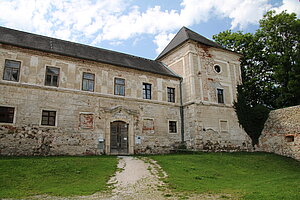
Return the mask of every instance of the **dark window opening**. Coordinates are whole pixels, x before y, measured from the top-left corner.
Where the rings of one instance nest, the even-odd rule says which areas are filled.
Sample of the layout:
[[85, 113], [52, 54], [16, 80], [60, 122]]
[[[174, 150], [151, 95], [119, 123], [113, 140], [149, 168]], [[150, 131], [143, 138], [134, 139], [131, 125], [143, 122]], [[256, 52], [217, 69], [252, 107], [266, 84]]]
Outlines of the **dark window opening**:
[[4, 69], [3, 80], [13, 81], [17, 82], [19, 81], [19, 77], [20, 71], [21, 62], [12, 60], [5, 60], [5, 65]]
[[221, 71], [221, 67], [219, 65], [215, 65], [214, 68], [214, 70], [218, 73], [222, 72]]
[[223, 89], [217, 89], [217, 97], [218, 103], [224, 103], [224, 94]]
[[171, 88], [169, 87], [167, 88], [168, 102], [175, 102], [175, 88]]
[[125, 96], [125, 79], [117, 78], [115, 78], [114, 89], [114, 94], [117, 95]]
[[289, 136], [285, 136], [286, 142], [294, 142], [294, 136], [290, 135]]
[[54, 86], [58, 87], [59, 75], [60, 69], [55, 67], [48, 67], [47, 65], [46, 70], [45, 85], [50, 86]]
[[14, 117], [14, 107], [8, 107], [0, 106], [0, 123], [13, 123]]
[[42, 113], [42, 120], [41, 125], [51, 126], [55, 126], [56, 112], [56, 111], [43, 110]]
[[177, 133], [177, 122], [175, 121], [169, 121], [169, 133]]
[[151, 99], [151, 84], [145, 83], [143, 83], [143, 98], [146, 99]]
[[82, 90], [87, 91], [92, 91], [93, 93], [94, 89], [94, 85], [95, 75], [90, 73], [85, 73], [84, 71], [83, 75], [82, 86]]

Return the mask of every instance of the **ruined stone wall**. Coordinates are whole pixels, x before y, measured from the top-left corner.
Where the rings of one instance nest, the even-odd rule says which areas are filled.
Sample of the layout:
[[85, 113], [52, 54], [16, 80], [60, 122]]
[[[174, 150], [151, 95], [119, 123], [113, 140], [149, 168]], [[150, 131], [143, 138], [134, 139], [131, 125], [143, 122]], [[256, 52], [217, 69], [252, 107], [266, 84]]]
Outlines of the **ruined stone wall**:
[[[13, 123], [0, 123], [0, 155], [96, 155], [104, 153], [110, 153], [110, 123], [114, 121], [125, 121], [129, 126], [128, 137], [129, 153], [168, 153], [180, 140], [180, 127], [179, 100], [179, 80], [177, 79], [131, 69], [51, 54], [8, 46], [1, 44], [0, 53], [0, 106], [15, 107]], [[2, 80], [5, 59], [9, 59], [21, 61], [20, 82]], [[59, 87], [44, 86], [46, 66], [59, 67], [61, 71]], [[95, 73], [95, 92], [81, 91], [82, 78], [82, 72]], [[56, 110], [56, 126], [45, 126], [41, 125], [42, 110]], [[125, 78], [125, 96], [114, 95], [114, 77]], [[145, 100], [142, 96], [142, 82], [152, 83], [152, 100]], [[167, 87], [175, 87], [176, 97], [176, 103], [167, 103]], [[177, 122], [177, 133], [169, 133], [169, 120]], [[104, 139], [104, 148], [100, 147], [99, 140]]]
[[264, 128], [261, 135], [259, 139], [259, 149], [263, 151], [270, 152], [294, 158], [295, 159], [300, 160], [300, 106], [291, 107], [275, 110], [270, 112], [269, 117], [265, 123]]
[[[239, 125], [235, 111], [233, 108], [233, 102], [236, 100], [237, 86], [241, 81], [241, 77], [239, 55], [231, 52], [220, 49], [205, 46], [195, 42], [189, 41], [178, 47], [171, 53], [161, 60], [177, 73], [183, 76], [183, 89], [184, 121], [185, 140], [189, 148], [208, 151], [223, 151], [250, 150], [252, 149], [250, 137], [246, 133]], [[218, 103], [217, 96], [217, 89], [223, 89], [224, 93], [224, 103]], [[218, 73], [213, 66], [219, 65], [221, 70]]]

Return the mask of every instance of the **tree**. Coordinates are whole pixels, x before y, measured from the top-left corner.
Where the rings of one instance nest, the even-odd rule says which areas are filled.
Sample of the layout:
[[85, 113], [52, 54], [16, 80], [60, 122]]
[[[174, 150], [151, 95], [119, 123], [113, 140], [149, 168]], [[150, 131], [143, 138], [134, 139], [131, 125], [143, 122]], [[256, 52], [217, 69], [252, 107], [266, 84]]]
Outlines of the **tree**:
[[279, 108], [296, 105], [300, 104], [300, 22], [295, 13], [289, 14], [285, 12], [276, 15], [274, 11], [268, 11], [260, 21], [260, 28], [254, 34], [238, 32], [234, 33], [229, 30], [225, 31], [213, 36], [214, 40], [226, 48], [242, 54], [241, 63], [243, 83], [243, 90], [247, 99], [247, 104], [254, 106], [257, 104], [261, 104], [271, 108]]
[[235, 104], [236, 109], [240, 123], [256, 144], [264, 123], [267, 118], [268, 110], [262, 107], [273, 109], [296, 105], [300, 105], [300, 21], [293, 12], [291, 15], [284, 11], [276, 15], [275, 11], [268, 11], [260, 21], [260, 28], [254, 33], [233, 32], [229, 30], [225, 31], [213, 36], [214, 40], [226, 48], [242, 54], [241, 64], [243, 84], [238, 87], [238, 100]]

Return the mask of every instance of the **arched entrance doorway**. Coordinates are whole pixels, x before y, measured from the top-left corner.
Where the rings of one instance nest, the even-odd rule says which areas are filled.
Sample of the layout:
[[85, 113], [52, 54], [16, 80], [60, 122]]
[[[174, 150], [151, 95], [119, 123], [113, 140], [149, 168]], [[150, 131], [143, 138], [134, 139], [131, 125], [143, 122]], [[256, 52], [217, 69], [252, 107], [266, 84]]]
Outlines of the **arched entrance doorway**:
[[127, 154], [128, 152], [128, 124], [122, 121], [115, 121], [110, 123], [110, 128], [111, 132], [110, 137], [110, 153], [117, 154]]

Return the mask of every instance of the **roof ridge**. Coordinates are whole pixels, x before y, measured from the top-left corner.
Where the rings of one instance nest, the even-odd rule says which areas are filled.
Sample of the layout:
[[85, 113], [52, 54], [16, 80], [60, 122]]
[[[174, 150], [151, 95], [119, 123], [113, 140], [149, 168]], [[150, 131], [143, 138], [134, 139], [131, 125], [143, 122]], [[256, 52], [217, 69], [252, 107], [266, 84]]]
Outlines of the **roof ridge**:
[[[51, 42], [54, 40], [65, 42], [71, 44], [79, 45], [80, 46], [87, 47], [95, 49], [99, 49], [108, 52], [115, 53], [136, 58], [140, 58], [145, 60], [152, 61], [156, 62], [156, 60], [154, 60], [138, 56], [137, 56], [130, 54], [116, 51], [99, 47], [94, 46], [87, 44], [83, 44], [78, 42], [74, 42], [69, 40], [59, 39], [61, 38], [56, 38], [39, 34], [24, 31], [0, 26], [0, 28], [9, 29], [12, 31], [20, 32], [21, 33], [33, 35], [47, 39], [49, 39], [50, 45], [52, 46]], [[52, 50], [52, 47], [51, 48]]]
[[[191, 33], [196, 34], [204, 39], [209, 41], [215, 44], [221, 48], [225, 48], [223, 47], [219, 44], [212, 40], [206, 37], [205, 37], [202, 35], [190, 29], [187, 28], [185, 29]], [[188, 35], [190, 39], [192, 39], [190, 37], [193, 37], [191, 36], [190, 35], [187, 31], [187, 33]]]
[[225, 48], [221, 45], [212, 40], [211, 40], [188, 28], [184, 26], [177, 32], [177, 33], [174, 37], [168, 44], [161, 53], [157, 56], [156, 60], [158, 60], [162, 58], [178, 47], [184, 43], [189, 40], [194, 41], [201, 44], [211, 47], [221, 49], [234, 53], [239, 54]]

